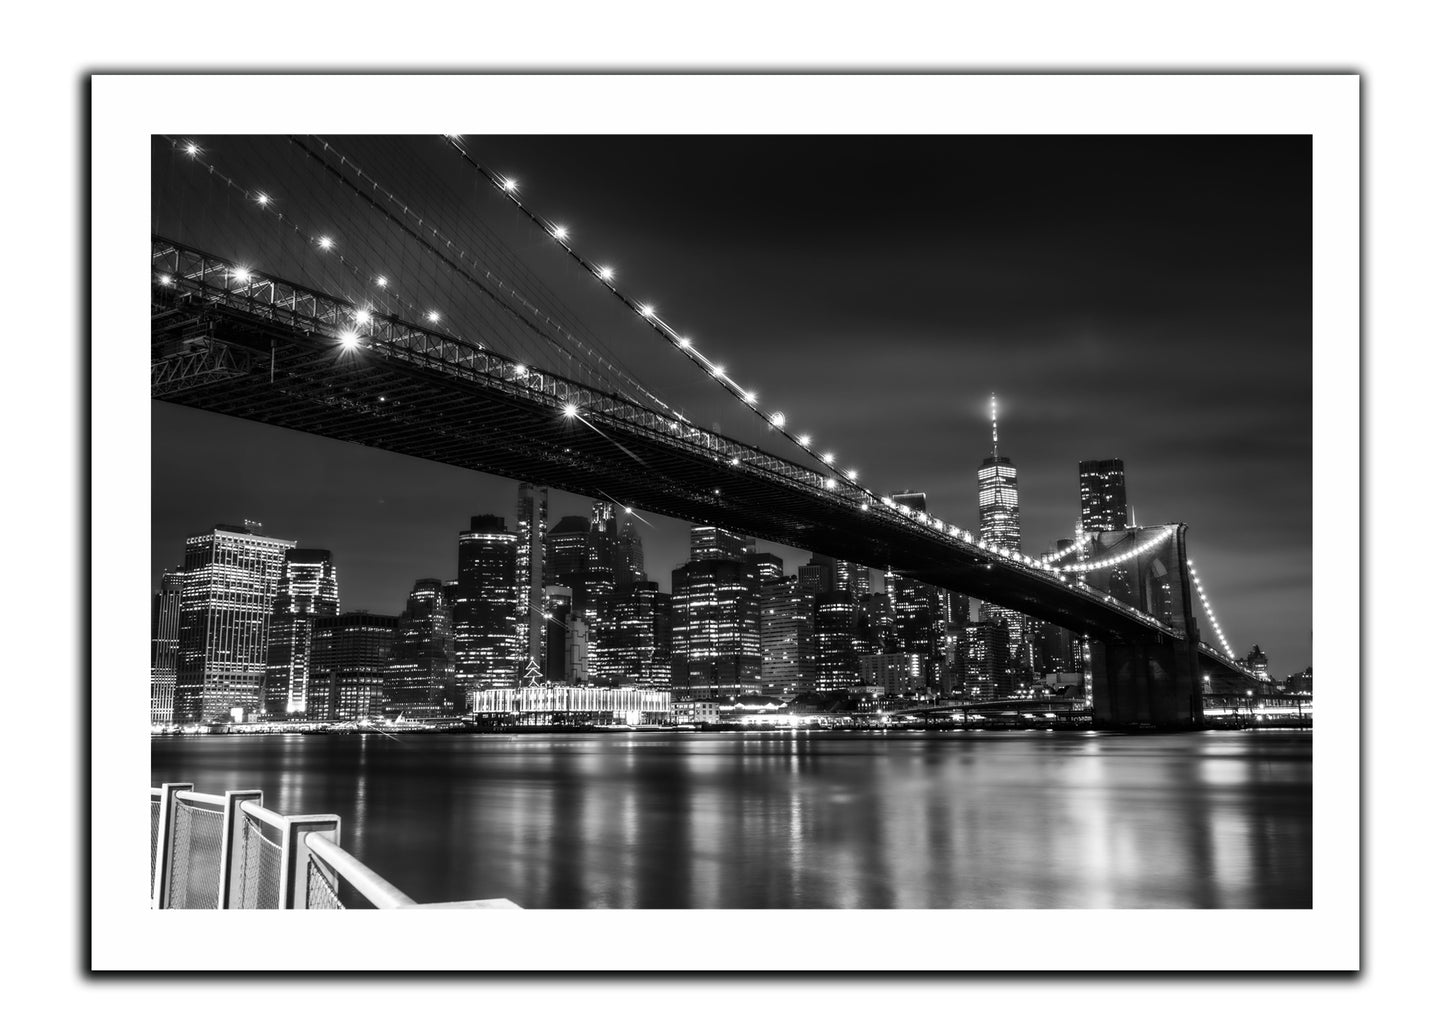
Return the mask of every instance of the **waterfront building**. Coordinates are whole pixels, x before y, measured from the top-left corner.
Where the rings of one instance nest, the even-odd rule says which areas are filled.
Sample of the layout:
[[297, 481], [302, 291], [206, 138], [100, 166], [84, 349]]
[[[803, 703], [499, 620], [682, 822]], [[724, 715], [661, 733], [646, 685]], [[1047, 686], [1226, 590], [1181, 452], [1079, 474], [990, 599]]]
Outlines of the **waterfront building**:
[[287, 551], [295, 546], [295, 541], [263, 536], [257, 523], [215, 526], [212, 531], [187, 537], [182, 577], [175, 694], [175, 720], [181, 724], [223, 720], [259, 711], [261, 687], [265, 676], [269, 622]]
[[916, 695], [926, 689], [925, 660], [921, 655], [908, 653], [888, 653], [860, 656], [860, 683], [865, 686], [880, 686], [884, 695], [892, 697], [907, 697]]
[[985, 620], [966, 624], [966, 649], [963, 693], [973, 700], [985, 700], [1007, 696], [1012, 689], [1006, 667], [1008, 652], [1007, 641], [1008, 635], [1006, 626], [998, 620]]
[[799, 677], [798, 692], [811, 692], [816, 685], [818, 656], [815, 635], [816, 606], [819, 597], [833, 592], [835, 587], [835, 563], [832, 557], [814, 553], [808, 562], [799, 567], [796, 589], [798, 600]]
[[545, 586], [546, 540], [548, 521], [548, 488], [524, 482], [519, 484], [517, 500], [517, 644], [521, 658], [535, 661], [540, 668], [544, 668], [545, 640], [543, 610], [543, 590]]
[[672, 713], [672, 697], [668, 691], [648, 688], [575, 687], [537, 684], [526, 684], [511, 688], [479, 689], [470, 694], [469, 707], [479, 720], [533, 725], [615, 723], [631, 724], [667, 722]]
[[417, 580], [397, 621], [393, 652], [383, 679], [384, 707], [388, 715], [418, 718], [455, 715], [464, 703], [458, 686], [452, 603], [446, 594], [446, 585], [433, 577]]
[[743, 561], [710, 555], [689, 561], [672, 572], [673, 630], [672, 687], [677, 698], [713, 698], [757, 692], [761, 676], [760, 610], [761, 591], [755, 566]]
[[616, 512], [611, 502], [599, 501], [594, 503], [587, 535], [585, 573], [585, 587], [582, 610], [590, 628], [595, 632], [603, 600], [617, 589], [619, 546]]
[[169, 569], [163, 573], [160, 590], [154, 594], [152, 605], [151, 675], [150, 718], [151, 725], [168, 725], [175, 721], [175, 696], [183, 579], [180, 571]]
[[816, 654], [816, 666], [813, 690], [821, 692], [843, 690], [858, 684], [858, 658], [856, 641], [858, 634], [858, 604], [851, 591], [836, 590], [818, 595], [815, 602], [813, 634]]
[[599, 613], [595, 642], [591, 652], [591, 662], [595, 675], [595, 683], [610, 687], [646, 687], [669, 688], [671, 680], [671, 624], [670, 595], [660, 592], [654, 582], [633, 582], [624, 589], [604, 597]]
[[504, 519], [494, 515], [473, 516], [469, 529], [459, 532], [458, 585], [454, 616], [458, 679], [465, 688], [510, 686], [516, 682], [520, 667], [516, 622], [517, 608], [517, 535], [508, 530]]
[[1302, 671], [1290, 674], [1286, 681], [1286, 691], [1300, 695], [1312, 695], [1312, 666], [1308, 666]]
[[797, 693], [800, 673], [799, 665], [801, 618], [796, 576], [781, 577], [761, 582], [760, 626], [761, 664], [761, 692], [767, 695], [788, 696]]
[[1087, 532], [1111, 532], [1127, 529], [1129, 522], [1123, 460], [1117, 459], [1079, 461], [1079, 482], [1082, 529]]
[[310, 675], [306, 685], [305, 718], [311, 721], [354, 721], [380, 717], [384, 710], [385, 681], [392, 660], [399, 618], [360, 611], [314, 617], [310, 653]]
[[572, 591], [569, 587], [560, 585], [546, 585], [543, 591], [543, 603], [545, 644], [543, 674], [545, 683], [558, 684], [567, 683], [569, 618], [571, 613]]
[[1252, 673], [1258, 680], [1268, 682], [1272, 680], [1270, 675], [1268, 657], [1256, 643], [1242, 661], [1244, 667]]
[[331, 552], [327, 550], [293, 548], [286, 551], [268, 632], [266, 672], [262, 706], [266, 716], [275, 717], [303, 715], [307, 710], [311, 644], [315, 617], [336, 615], [340, 612], [338, 579]]

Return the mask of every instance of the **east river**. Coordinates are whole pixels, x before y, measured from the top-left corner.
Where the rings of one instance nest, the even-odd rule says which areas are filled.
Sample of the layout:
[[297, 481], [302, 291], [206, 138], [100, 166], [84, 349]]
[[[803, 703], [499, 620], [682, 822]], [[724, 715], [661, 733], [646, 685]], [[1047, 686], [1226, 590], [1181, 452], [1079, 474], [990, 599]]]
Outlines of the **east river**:
[[341, 817], [341, 844], [419, 902], [506, 897], [526, 908], [834, 908], [1113, 908], [1310, 907], [1312, 896], [1312, 736], [1306, 731], [1223, 731], [1151, 736], [1041, 731], [947, 733], [621, 733], [511, 735], [201, 736], [152, 738], [152, 785], [187, 781], [203, 792], [261, 788], [268, 807], [286, 814], [335, 813]]

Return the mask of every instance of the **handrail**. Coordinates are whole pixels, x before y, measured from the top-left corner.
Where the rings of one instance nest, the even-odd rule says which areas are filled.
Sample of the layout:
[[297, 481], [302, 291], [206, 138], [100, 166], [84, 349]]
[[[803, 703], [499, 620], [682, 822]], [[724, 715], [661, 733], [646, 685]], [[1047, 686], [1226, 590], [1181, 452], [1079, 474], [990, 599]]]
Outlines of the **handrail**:
[[415, 901], [326, 836], [310, 832], [304, 839], [305, 847], [329, 866], [368, 901], [379, 909], [392, 909], [414, 905]]
[[274, 829], [283, 829], [286, 824], [286, 817], [263, 806], [253, 801], [247, 800], [240, 803], [239, 808], [242, 813], [259, 821]]
[[224, 809], [226, 803], [225, 798], [221, 796], [193, 791], [184, 791], [177, 791], [176, 798], [186, 803], [208, 805], [218, 809]]

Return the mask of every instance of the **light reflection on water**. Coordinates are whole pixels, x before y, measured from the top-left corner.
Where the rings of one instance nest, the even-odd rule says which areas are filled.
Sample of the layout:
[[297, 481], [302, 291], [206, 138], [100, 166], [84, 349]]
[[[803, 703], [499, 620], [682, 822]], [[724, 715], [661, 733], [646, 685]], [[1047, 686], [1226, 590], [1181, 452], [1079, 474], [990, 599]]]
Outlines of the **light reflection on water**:
[[1030, 731], [945, 733], [663, 733], [539, 735], [172, 737], [152, 740], [152, 782], [192, 782], [203, 792], [259, 788], [278, 812], [340, 814], [343, 845], [419, 901], [507, 897], [526, 907], [1309, 907], [1311, 899], [1311, 736], [1297, 731], [1239, 731], [1150, 736]]

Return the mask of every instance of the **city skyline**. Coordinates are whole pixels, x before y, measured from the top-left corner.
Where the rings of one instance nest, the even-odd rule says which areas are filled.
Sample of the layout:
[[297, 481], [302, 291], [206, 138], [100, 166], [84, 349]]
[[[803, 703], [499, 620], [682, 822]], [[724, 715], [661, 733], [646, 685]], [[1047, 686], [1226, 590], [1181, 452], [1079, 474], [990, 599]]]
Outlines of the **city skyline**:
[[[998, 390], [1006, 454], [1019, 469], [1023, 549], [1037, 554], [1073, 532], [1080, 460], [1123, 458], [1139, 523], [1189, 522], [1189, 547], [1234, 644], [1261, 643], [1287, 672], [1309, 664], [1309, 485], [1308, 149], [1283, 139], [897, 139], [891, 158], [935, 205], [929, 227], [897, 222], [866, 191], [806, 175], [838, 155], [837, 139], [700, 139], [474, 138], [474, 149], [523, 179], [531, 199], [577, 223], [578, 235], [620, 248], [617, 261], [676, 317], [687, 320], [765, 393], [783, 392], [791, 414], [817, 423], [817, 434], [856, 462], [875, 489], [925, 489], [935, 514], [975, 529], [974, 470], [989, 449], [987, 393]], [[260, 517], [269, 531], [335, 552], [348, 606], [395, 614], [416, 577], [449, 578], [446, 525], [482, 512], [508, 513], [516, 483], [153, 402], [153, 587], [175, 559], [174, 541], [213, 523]], [[726, 142], [732, 163], [753, 153], [769, 166], [766, 184], [746, 177], [693, 193], [664, 177], [648, 156], [672, 143], [706, 179], [725, 171], [701, 156]], [[654, 580], [686, 557], [687, 524], [654, 518], [644, 531]], [[948, 187], [947, 169], [964, 166], [991, 201], [969, 204]], [[1068, 187], [1040, 188], [1046, 151], [1070, 153]], [[855, 139], [864, 172], [891, 162], [879, 139]], [[554, 492], [551, 518], [585, 513], [591, 499]], [[1158, 361], [1171, 355], [1191, 360], [1183, 395]], [[570, 150], [598, 168], [596, 174], [572, 174], [560, 153]], [[795, 569], [808, 554], [764, 545]], [[618, 327], [636, 358], [653, 348]], [[183, 504], [173, 498], [182, 475], [193, 479]], [[846, 226], [826, 214], [850, 199]], [[664, 255], [681, 241], [687, 248], [675, 268]], [[1250, 178], [1218, 171], [1243, 159]], [[1146, 251], [1168, 252], [1167, 265], [1151, 266]], [[879, 342], [883, 320], [903, 334]], [[982, 168], [959, 153], [990, 152]], [[762, 239], [745, 253], [743, 229]], [[1190, 242], [1160, 245], [1171, 230]], [[738, 284], [755, 300], [728, 299]]]

